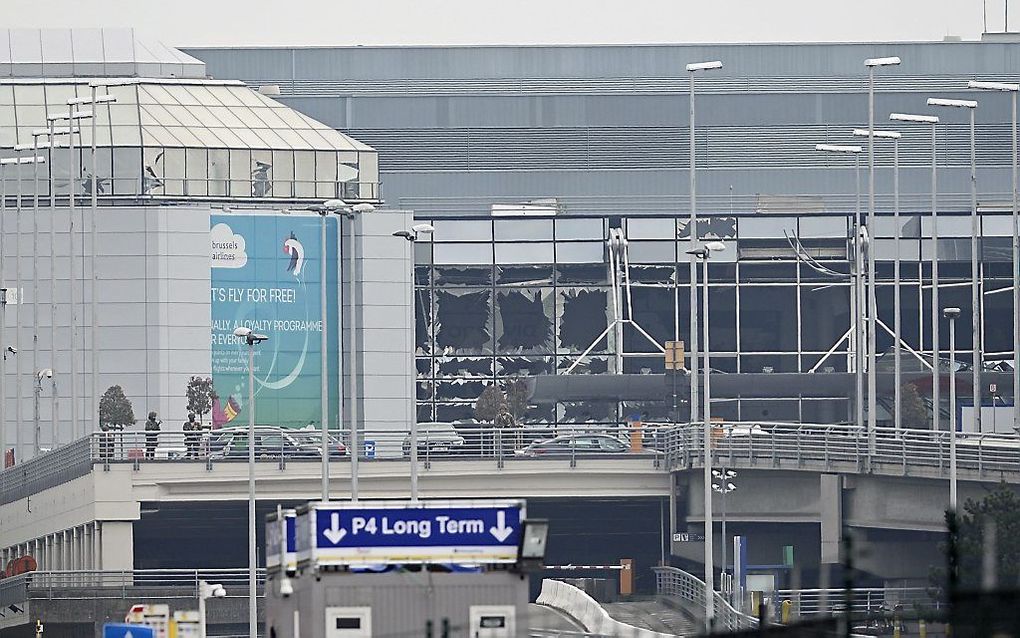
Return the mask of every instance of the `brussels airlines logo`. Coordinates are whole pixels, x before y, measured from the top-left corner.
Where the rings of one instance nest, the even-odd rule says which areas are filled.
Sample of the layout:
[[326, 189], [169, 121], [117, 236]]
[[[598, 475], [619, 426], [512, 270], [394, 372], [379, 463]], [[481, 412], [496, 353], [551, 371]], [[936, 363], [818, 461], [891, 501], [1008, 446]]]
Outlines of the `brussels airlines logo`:
[[296, 277], [300, 275], [304, 262], [304, 250], [303, 246], [297, 239], [292, 231], [290, 235], [283, 243], [283, 249], [284, 253], [290, 256], [289, 262], [286, 270], [291, 273]]

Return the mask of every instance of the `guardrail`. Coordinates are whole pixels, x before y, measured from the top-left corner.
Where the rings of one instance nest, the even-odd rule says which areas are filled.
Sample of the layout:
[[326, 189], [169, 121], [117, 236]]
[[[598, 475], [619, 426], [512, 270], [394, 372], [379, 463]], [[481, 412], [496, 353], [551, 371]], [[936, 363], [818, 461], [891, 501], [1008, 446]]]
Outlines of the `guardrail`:
[[[929, 596], [928, 590], [922, 587], [913, 588], [854, 588], [851, 593], [851, 613], [860, 615], [873, 614], [884, 610], [892, 612], [898, 604], [907, 612], [921, 609], [940, 610], [940, 603]], [[842, 589], [784, 589], [775, 591], [774, 598], [777, 605], [786, 600], [791, 600], [796, 616], [803, 617], [832, 614], [843, 610], [846, 605], [846, 591]]]
[[[705, 582], [691, 574], [674, 567], [652, 567], [656, 577], [656, 590], [658, 595], [678, 598], [689, 611], [697, 610], [704, 619], [705, 607]], [[714, 631], [721, 632], [730, 632], [757, 627], [758, 621], [754, 617], [741, 613], [732, 606], [719, 591], [713, 592], [715, 616]]]
[[[950, 464], [950, 433], [945, 431], [879, 428], [873, 434], [853, 426], [834, 426], [799, 424], [727, 423], [713, 427], [713, 460], [734, 467], [748, 467], [831, 470], [849, 472], [948, 477]], [[959, 475], [971, 478], [1017, 479], [1020, 474], [1020, 438], [1014, 436], [971, 433], [957, 433], [957, 462]], [[666, 447], [666, 466], [672, 470], [701, 466], [703, 462], [703, 429], [695, 426], [681, 426], [670, 432], [672, 438]]]
[[[0, 608], [12, 604], [20, 604], [29, 599], [119, 599], [148, 592], [158, 592], [158, 598], [198, 598], [199, 582], [203, 580], [224, 585], [228, 597], [248, 597], [248, 573], [246, 569], [202, 569], [198, 570], [137, 570], [35, 571], [0, 580]], [[257, 572], [257, 585], [261, 597], [266, 571], [260, 568]]]
[[[879, 428], [872, 434], [853, 426], [754, 422], [713, 424], [713, 456], [716, 462], [732, 467], [807, 470], [946, 478], [949, 472], [950, 436], [944, 431]], [[562, 459], [572, 468], [586, 459], [646, 459], [652, 467], [673, 470], [701, 467], [703, 459], [703, 430], [701, 425], [645, 424], [640, 427], [559, 426], [555, 428], [421, 427], [418, 436], [418, 458], [426, 472], [435, 461], [488, 461], [497, 471], [509, 464], [538, 459]], [[182, 462], [203, 462], [209, 467], [218, 462], [247, 462], [247, 428], [227, 428], [213, 431], [189, 432], [172, 431], [156, 432], [133, 431], [99, 432], [0, 472], [0, 505], [87, 474], [94, 464]], [[1020, 480], [1020, 437], [958, 432], [957, 455], [959, 476], [968, 479]], [[321, 462], [321, 432], [313, 430], [297, 430], [258, 426], [255, 435], [257, 461], [276, 461], [282, 470], [290, 462]], [[366, 462], [405, 461], [410, 457], [410, 435], [405, 431], [360, 431], [359, 459]], [[330, 458], [336, 462], [351, 460], [348, 432], [331, 432]]]

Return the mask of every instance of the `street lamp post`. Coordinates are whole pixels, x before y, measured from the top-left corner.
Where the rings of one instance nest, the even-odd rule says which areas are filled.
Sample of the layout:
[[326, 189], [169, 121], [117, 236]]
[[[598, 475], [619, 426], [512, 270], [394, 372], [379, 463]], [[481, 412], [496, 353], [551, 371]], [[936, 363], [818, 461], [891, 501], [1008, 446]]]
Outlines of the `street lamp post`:
[[[939, 121], [938, 116], [895, 113], [890, 115], [890, 120], [931, 126], [931, 213], [932, 253], [931, 277], [932, 283], [932, 400], [932, 430], [938, 430], [940, 426], [939, 353], [939, 287], [938, 264], [938, 220], [937, 197], [937, 159], [936, 128]], [[923, 333], [923, 326], [919, 326], [921, 335]], [[919, 344], [923, 349], [923, 343]]]
[[[22, 171], [19, 167], [18, 178], [18, 193], [16, 223], [16, 245], [15, 256], [16, 260], [15, 271], [17, 299], [15, 344], [20, 342], [22, 324], [23, 290], [21, 279], [21, 220], [23, 208], [24, 190], [22, 186]], [[17, 158], [17, 165], [32, 164], [33, 170], [35, 212], [37, 211], [38, 197], [38, 165], [45, 162], [45, 158], [37, 155], [37, 140], [33, 135], [33, 142], [15, 145], [14, 152], [32, 151], [31, 156]], [[32, 348], [33, 356], [32, 361], [33, 369], [37, 368], [38, 322], [36, 310], [38, 293], [36, 247], [33, 246], [33, 270], [32, 275], [33, 287]], [[17, 433], [16, 440], [20, 453], [23, 418], [22, 383], [21, 359], [19, 356], [16, 366], [16, 409]], [[37, 230], [37, 218], [33, 213], [33, 228]], [[39, 451], [35, 450], [33, 456], [37, 455]], [[35, 244], [35, 234], [32, 240]]]
[[854, 336], [855, 401], [855, 424], [860, 428], [864, 428], [864, 409], [863, 398], [864, 390], [862, 345], [864, 340], [863, 328], [864, 320], [864, 304], [862, 280], [863, 273], [861, 220], [860, 201], [860, 156], [863, 147], [852, 145], [816, 144], [815, 150], [829, 153], [854, 155], [855, 161], [856, 206], [853, 226], [854, 248], [854, 264], [852, 271], [855, 316], [853, 320]]
[[[901, 133], [894, 131], [878, 131], [871, 129], [853, 129], [853, 136], [880, 139], [891, 139], [893, 143], [894, 189], [894, 327], [894, 425], [898, 430], [901, 426], [901, 347], [900, 286], [900, 266], [899, 243], [900, 238], [899, 205], [899, 161], [898, 146]], [[874, 401], [876, 397], [876, 371], [874, 333], [869, 337], [870, 357], [868, 365], [869, 409], [869, 430], [874, 433], [874, 423], [873, 418], [876, 408]], [[875, 292], [874, 246], [868, 249], [869, 261], [869, 303], [871, 310], [869, 317], [870, 330], [875, 330], [873, 315], [877, 318], [877, 298]], [[870, 213], [869, 223], [872, 239], [875, 233], [873, 209]], [[869, 140], [869, 149], [872, 144]]]
[[[51, 292], [50, 305], [50, 363], [51, 369], [57, 369], [57, 305], [55, 292], [57, 288], [56, 265], [56, 178], [52, 160], [54, 150], [59, 146], [56, 141], [57, 135], [73, 135], [79, 131], [69, 120], [67, 127], [55, 127], [56, 122], [68, 119], [69, 114], [55, 114], [47, 117], [47, 128], [36, 132], [46, 132], [50, 143], [48, 148], [47, 161], [50, 167], [48, 188], [50, 216], [49, 234], [50, 246], [50, 288]], [[55, 438], [59, 425], [59, 399], [57, 389], [56, 377], [51, 378], [51, 425]]]
[[409, 230], [394, 231], [393, 235], [407, 240], [411, 248], [410, 263], [410, 295], [408, 307], [408, 325], [409, 345], [408, 343], [410, 390], [409, 402], [410, 408], [409, 420], [410, 436], [410, 462], [411, 498], [412, 502], [417, 503], [419, 499], [418, 480], [418, 436], [416, 398], [416, 382], [415, 339], [414, 333], [416, 328], [415, 315], [414, 244], [419, 241], [422, 235], [431, 236], [435, 230], [433, 226], [425, 223], [415, 225]]
[[712, 483], [712, 489], [721, 495], [721, 517], [722, 565], [721, 572], [723, 583], [725, 579], [728, 570], [727, 549], [728, 545], [726, 497], [729, 493], [735, 490], [737, 486], [731, 481], [737, 476], [737, 472], [724, 468], [717, 470], [712, 470], [712, 477], [720, 482], [718, 483]]
[[[709, 291], [708, 262], [712, 252], [725, 250], [725, 245], [718, 241], [710, 241], [699, 247], [686, 252], [694, 258], [702, 261], [703, 284], [704, 288], [702, 318], [704, 350], [703, 382], [704, 386], [703, 423], [704, 467], [705, 549], [704, 555], [705, 565], [705, 579], [706, 629], [710, 634], [714, 625], [714, 561], [712, 499], [711, 415], [710, 404], [710, 372], [709, 315]], [[697, 379], [692, 371], [692, 386], [697, 385]]]
[[70, 358], [71, 430], [72, 438], [77, 437], [78, 421], [78, 401], [76, 348], [77, 340], [77, 323], [75, 315], [75, 287], [77, 279], [75, 268], [76, 262], [74, 217], [75, 213], [75, 193], [80, 163], [75, 146], [75, 134], [80, 132], [74, 122], [93, 117], [93, 111], [74, 110], [74, 99], [68, 101], [69, 112], [47, 116], [48, 122], [67, 121], [68, 125], [70, 165], [68, 203], [69, 212], [70, 266], [69, 276], [70, 290]]
[[109, 94], [97, 95], [98, 85], [93, 83], [90, 87], [90, 97], [75, 98], [68, 101], [68, 105], [92, 105], [94, 117], [90, 118], [91, 130], [91, 175], [90, 179], [91, 201], [90, 222], [91, 252], [91, 270], [90, 329], [89, 335], [91, 371], [89, 389], [91, 397], [93, 418], [98, 418], [98, 404], [99, 400], [98, 387], [99, 361], [98, 338], [98, 303], [97, 299], [98, 283], [97, 260], [98, 250], [97, 227], [98, 196], [97, 139], [95, 108], [100, 104], [106, 104], [109, 113], [109, 105], [117, 101], [116, 97]]
[[944, 316], [949, 320], [950, 338], [950, 448], [950, 510], [955, 512], [957, 508], [958, 495], [957, 476], [957, 460], [956, 445], [957, 441], [956, 396], [956, 387], [955, 330], [956, 320], [961, 314], [960, 308], [951, 307], [944, 309]]
[[[720, 70], [723, 65], [721, 61], [704, 62], [687, 64], [686, 69], [689, 74], [689, 193], [690, 203], [689, 232], [689, 252], [697, 249], [697, 183], [695, 141], [695, 77], [698, 71]], [[691, 363], [690, 376], [691, 381], [690, 422], [696, 422], [699, 407], [697, 378], [698, 366], [697, 293], [697, 260], [692, 256], [690, 263], [690, 344], [689, 351]], [[617, 346], [622, 349], [622, 343]]]
[[971, 81], [967, 84], [971, 89], [1010, 92], [1011, 102], [1012, 168], [1011, 173], [1012, 182], [1011, 195], [1012, 227], [1012, 280], [1013, 302], [1013, 335], [1014, 339], [1013, 366], [1014, 428], [1020, 428], [1020, 355], [1020, 305], [1020, 214], [1018, 214], [1018, 133], [1017, 100], [1020, 84], [995, 82]]
[[350, 221], [350, 249], [349, 264], [350, 272], [348, 276], [350, 309], [350, 324], [348, 329], [350, 336], [350, 350], [347, 356], [350, 381], [349, 405], [348, 416], [350, 421], [351, 465], [351, 500], [357, 504], [359, 498], [359, 458], [361, 450], [358, 429], [358, 385], [357, 381], [358, 369], [357, 338], [357, 318], [356, 277], [357, 239], [356, 224], [358, 215], [374, 212], [375, 207], [367, 203], [361, 203], [349, 206], [341, 202], [343, 215]]
[[[2, 283], [3, 275], [2, 268], [0, 268], [0, 320], [0, 350], [2, 350], [2, 360], [0, 360], [0, 470], [4, 469], [5, 463], [7, 446], [6, 435], [6, 371], [7, 347], [4, 339], [5, 325], [5, 314], [7, 299], [7, 287]], [[4, 247], [6, 210], [6, 204], [7, 194], [6, 190], [7, 174], [5, 167], [17, 164], [17, 158], [1, 158], [0, 163], [0, 264], [7, 257]]]
[[[876, 364], [876, 332], [877, 320], [875, 256], [874, 245], [869, 245], [867, 253], [868, 310], [867, 321], [868, 416], [869, 448], [872, 455], [875, 450], [875, 443], [877, 411], [877, 388], [875, 368]], [[866, 59], [865, 64], [869, 72], [868, 127], [868, 159], [869, 181], [868, 206], [868, 231], [871, 238], [875, 237], [875, 172], [874, 149], [875, 134], [874, 125], [874, 74], [876, 67], [898, 66], [901, 62], [898, 56]]]
[[971, 262], [972, 280], [971, 284], [972, 300], [972, 349], [974, 425], [976, 431], [981, 432], [981, 409], [982, 403], [981, 370], [983, 363], [983, 345], [981, 337], [981, 294], [979, 256], [979, 240], [980, 232], [977, 203], [976, 154], [975, 119], [978, 102], [971, 100], [929, 98], [927, 102], [928, 106], [937, 106], [953, 108], [966, 108], [969, 113], [970, 151], [971, 168], [970, 175], [971, 207]]
[[257, 638], [256, 543], [255, 504], [255, 433], [254, 346], [268, 340], [268, 336], [256, 333], [245, 327], [238, 327], [233, 332], [234, 336], [243, 340], [248, 345], [248, 383], [249, 387], [248, 408], [249, 418], [248, 441], [248, 481], [249, 485], [248, 502], [249, 597], [249, 638]]

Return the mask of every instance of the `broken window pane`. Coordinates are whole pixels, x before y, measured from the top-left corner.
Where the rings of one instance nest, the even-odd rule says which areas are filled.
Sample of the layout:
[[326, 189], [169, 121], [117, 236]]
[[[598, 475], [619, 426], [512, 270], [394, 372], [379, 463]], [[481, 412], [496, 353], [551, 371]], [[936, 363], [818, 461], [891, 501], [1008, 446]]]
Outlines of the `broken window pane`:
[[554, 316], [552, 288], [498, 291], [496, 295], [497, 310], [496, 319], [497, 351], [501, 353], [529, 353], [548, 352], [552, 351], [553, 316]]
[[[583, 352], [596, 340], [609, 324], [609, 290], [602, 289], [560, 288], [557, 295], [559, 325], [557, 349], [561, 352]], [[602, 337], [593, 352], [606, 352], [609, 348], [608, 337]]]
[[436, 291], [436, 318], [435, 329], [437, 350], [447, 354], [484, 354], [492, 352], [492, 322], [490, 301], [491, 293], [487, 290], [480, 291]]

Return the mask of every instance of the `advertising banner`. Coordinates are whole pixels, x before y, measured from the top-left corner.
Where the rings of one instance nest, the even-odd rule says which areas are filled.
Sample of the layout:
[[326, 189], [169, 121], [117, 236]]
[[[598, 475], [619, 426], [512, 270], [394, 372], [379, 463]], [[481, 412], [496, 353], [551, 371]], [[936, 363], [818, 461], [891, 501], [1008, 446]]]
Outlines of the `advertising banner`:
[[[295, 428], [318, 427], [321, 416], [321, 220], [317, 215], [251, 214], [211, 215], [211, 259], [212, 372], [214, 397], [211, 417], [213, 429], [248, 424], [248, 346], [232, 332], [241, 325], [270, 338], [256, 347], [254, 361], [256, 424]], [[339, 350], [338, 327], [338, 246], [336, 218], [327, 218], [327, 350], [330, 428], [338, 427]]]

